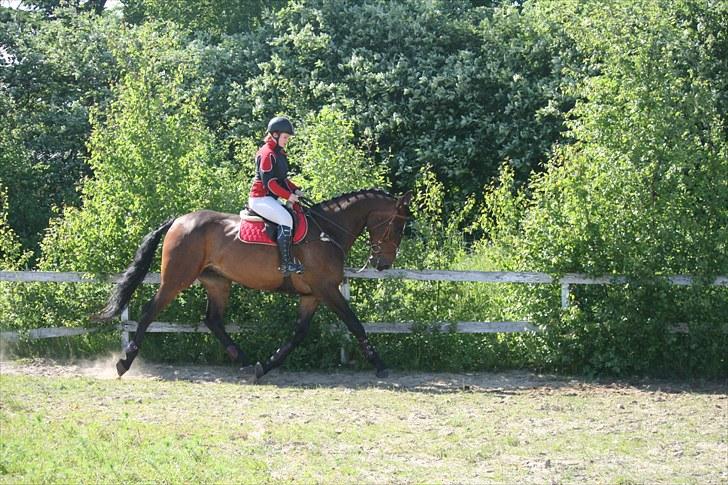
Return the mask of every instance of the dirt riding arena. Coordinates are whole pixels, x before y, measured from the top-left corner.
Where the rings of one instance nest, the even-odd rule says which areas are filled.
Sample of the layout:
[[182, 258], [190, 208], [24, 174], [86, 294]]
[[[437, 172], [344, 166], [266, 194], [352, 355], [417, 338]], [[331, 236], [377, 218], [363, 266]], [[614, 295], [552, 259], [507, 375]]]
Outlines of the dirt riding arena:
[[647, 380], [631, 382], [593, 381], [523, 372], [456, 374], [393, 371], [388, 379], [377, 379], [372, 372], [273, 372], [256, 385], [251, 374], [232, 367], [161, 365], [138, 360], [123, 380], [116, 379], [113, 356], [96, 361], [68, 363], [45, 360], [3, 361], [0, 370], [0, 483], [48, 482], [52, 483], [142, 480], [158, 483], [206, 482], [389, 483], [726, 483], [728, 479], [728, 386], [724, 383], [682, 383]]

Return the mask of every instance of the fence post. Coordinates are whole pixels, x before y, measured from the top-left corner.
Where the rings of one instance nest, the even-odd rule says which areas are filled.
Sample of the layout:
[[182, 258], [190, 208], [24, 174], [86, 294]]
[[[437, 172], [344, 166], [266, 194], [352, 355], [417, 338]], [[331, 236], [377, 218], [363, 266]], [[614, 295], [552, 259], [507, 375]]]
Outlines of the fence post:
[[[340, 291], [345, 300], [348, 302], [350, 301], [350, 289], [349, 282], [348, 278], [344, 277], [340, 286]], [[349, 357], [348, 352], [342, 343], [340, 350], [340, 361], [342, 365], [346, 365], [349, 361]]]
[[561, 286], [561, 306], [562, 310], [563, 310], [567, 309], [569, 305], [569, 301], [570, 285], [567, 283], [562, 283]]
[[128, 306], [125, 306], [121, 314], [121, 339], [122, 353], [124, 353], [129, 343], [129, 337], [130, 333], [124, 329], [124, 324], [130, 320], [129, 314], [129, 310]]

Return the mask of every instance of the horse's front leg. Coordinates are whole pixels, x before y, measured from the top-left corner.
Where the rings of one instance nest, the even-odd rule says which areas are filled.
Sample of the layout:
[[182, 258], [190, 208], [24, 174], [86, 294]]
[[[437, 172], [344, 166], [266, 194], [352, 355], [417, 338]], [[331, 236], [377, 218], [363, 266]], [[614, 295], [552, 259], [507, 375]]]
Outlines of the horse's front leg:
[[380, 378], [387, 378], [388, 372], [383, 362], [374, 348], [369, 342], [364, 328], [360, 321], [336, 286], [325, 293], [324, 302], [342, 319], [349, 330], [357, 340], [364, 356], [376, 368], [376, 376]]
[[298, 312], [298, 318], [296, 322], [296, 328], [292, 340], [284, 344], [267, 360], [262, 363], [258, 362], [255, 368], [255, 374], [257, 380], [271, 370], [281, 365], [285, 359], [295, 347], [299, 345], [306, 335], [309, 329], [312, 318], [320, 303], [318, 298], [311, 296], [302, 296], [300, 300]]

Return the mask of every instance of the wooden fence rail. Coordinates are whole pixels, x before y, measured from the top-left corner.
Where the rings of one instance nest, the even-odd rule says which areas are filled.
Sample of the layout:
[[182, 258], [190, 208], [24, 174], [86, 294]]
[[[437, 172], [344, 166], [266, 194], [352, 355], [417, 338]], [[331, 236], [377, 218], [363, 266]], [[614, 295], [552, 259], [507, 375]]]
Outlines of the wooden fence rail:
[[[556, 278], [544, 273], [532, 272], [493, 272], [389, 269], [384, 271], [369, 269], [359, 272], [346, 268], [341, 292], [348, 298], [350, 293], [348, 278], [377, 279], [402, 279], [422, 281], [435, 281], [524, 284], [558, 284], [561, 288], [561, 307], [567, 309], [570, 301], [570, 288], [574, 285], [594, 285], [625, 284], [629, 282], [628, 278], [621, 276], [592, 277], [579, 274], [569, 274]], [[116, 283], [121, 275], [96, 275], [78, 272], [0, 271], [0, 281], [15, 282]], [[538, 331], [537, 327], [527, 321], [504, 321], [500, 322], [447, 322], [427, 324], [426, 328], [446, 332], [469, 333], [498, 333]], [[21, 337], [32, 339], [79, 335], [99, 331], [99, 328], [40, 328], [22, 332], [0, 331], [0, 341], [17, 341]], [[210, 332], [204, 324], [184, 324], [164, 322], [154, 322], [149, 326], [148, 332]], [[365, 323], [364, 327], [368, 333], [411, 333], [414, 323]], [[117, 327], [122, 332], [122, 346], [127, 344], [130, 332], [136, 331], [137, 322], [130, 318], [126, 308]], [[690, 286], [695, 281], [691, 276], [678, 275], [664, 277], [671, 285]], [[160, 284], [159, 273], [150, 273], [142, 282], [146, 284]], [[709, 284], [715, 286], [728, 286], [728, 276], [719, 276]], [[225, 327], [231, 334], [253, 326], [230, 324]], [[687, 332], [686, 325], [676, 324], [672, 329], [676, 332]]]

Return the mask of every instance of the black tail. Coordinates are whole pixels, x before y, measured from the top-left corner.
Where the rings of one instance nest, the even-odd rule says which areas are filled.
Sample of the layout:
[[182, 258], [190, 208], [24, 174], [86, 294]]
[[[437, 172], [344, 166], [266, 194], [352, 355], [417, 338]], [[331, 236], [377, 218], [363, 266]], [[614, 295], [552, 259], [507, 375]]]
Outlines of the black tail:
[[138, 249], [131, 264], [122, 275], [120, 280], [113, 290], [104, 309], [90, 318], [95, 321], [107, 321], [118, 315], [129, 302], [134, 291], [141, 284], [151, 265], [158, 245], [162, 237], [169, 229], [176, 218], [171, 218], [156, 229], [145, 236]]

